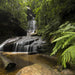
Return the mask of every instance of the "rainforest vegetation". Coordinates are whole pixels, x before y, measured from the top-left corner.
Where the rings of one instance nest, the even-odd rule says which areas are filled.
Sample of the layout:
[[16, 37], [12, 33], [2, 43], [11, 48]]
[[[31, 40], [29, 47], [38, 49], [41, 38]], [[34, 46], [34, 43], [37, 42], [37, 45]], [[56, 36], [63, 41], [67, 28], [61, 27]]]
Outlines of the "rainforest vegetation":
[[[50, 53], [50, 57], [52, 55], [56, 55], [59, 59], [59, 61], [57, 62], [61, 63], [64, 68], [67, 68], [66, 63], [75, 64], [75, 0], [0, 0], [0, 13], [1, 15], [2, 11], [7, 12], [10, 17], [7, 19], [10, 21], [14, 21], [11, 23], [14, 23], [16, 19], [17, 20], [16, 23], [18, 23], [22, 28], [26, 29], [27, 27], [27, 7], [31, 7], [30, 8], [35, 15], [35, 16], [37, 23], [38, 24], [36, 24], [38, 28], [37, 29], [37, 34], [42, 36], [42, 38], [46, 40], [49, 45], [54, 43], [55, 44], [52, 50], [52, 53]], [[0, 24], [3, 23], [4, 23], [4, 20], [1, 19], [3, 16], [3, 14], [1, 17]], [[5, 22], [8, 23], [7, 20]]]

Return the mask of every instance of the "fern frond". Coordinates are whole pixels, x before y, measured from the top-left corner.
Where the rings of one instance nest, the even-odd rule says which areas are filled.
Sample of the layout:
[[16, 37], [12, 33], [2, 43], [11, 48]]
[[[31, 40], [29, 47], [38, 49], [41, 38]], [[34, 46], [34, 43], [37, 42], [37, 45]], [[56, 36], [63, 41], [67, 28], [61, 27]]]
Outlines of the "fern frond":
[[67, 32], [61, 32], [64, 34], [70, 34], [75, 35], [75, 32], [69, 31]]
[[60, 50], [65, 40], [64, 39], [60, 41], [57, 41], [55, 47], [54, 46], [53, 51], [50, 56], [55, 55], [53, 54], [57, 54], [55, 53]]
[[62, 61], [62, 65], [63, 65], [65, 69], [66, 67], [66, 62], [69, 62], [74, 61], [75, 57], [75, 45], [71, 46], [64, 51], [61, 56], [62, 60], [60, 61]]
[[68, 23], [69, 25], [69, 21], [67, 21], [67, 22], [59, 26], [61, 27], [58, 28], [62, 28], [65, 27]]
[[64, 39], [68, 37], [72, 36], [72, 34], [67, 34], [69, 35], [65, 35], [58, 38], [53, 41], [54, 42]]
[[75, 40], [75, 35], [73, 36], [72, 36], [67, 39], [66, 40], [62, 46], [62, 49], [66, 47], [66, 46], [70, 44], [70, 41], [71, 43], [74, 38]]
[[[75, 64], [75, 31], [74, 33], [75, 29], [75, 25], [71, 23], [68, 21], [66, 23], [61, 25], [59, 28], [60, 29], [55, 32], [51, 33], [51, 35], [55, 35], [56, 37], [52, 42], [52, 43], [56, 42], [56, 44], [54, 48], [53, 49], [53, 53], [52, 51], [51, 55], [57, 54], [57, 53], [61, 55], [59, 55], [60, 59], [59, 62], [63, 62], [62, 63], [63, 67], [66, 68], [66, 63], [69, 62], [67, 63], [71, 63]], [[61, 60], [62, 61], [60, 61], [60, 60]]]

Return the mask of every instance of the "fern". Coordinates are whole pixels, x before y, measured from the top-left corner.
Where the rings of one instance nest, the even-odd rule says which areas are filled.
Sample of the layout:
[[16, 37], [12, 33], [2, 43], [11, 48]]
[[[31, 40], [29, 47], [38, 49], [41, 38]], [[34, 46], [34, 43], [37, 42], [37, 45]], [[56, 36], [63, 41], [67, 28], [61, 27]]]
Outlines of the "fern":
[[70, 44], [71, 44], [72, 41], [75, 37], [75, 36], [72, 36], [66, 40], [62, 46], [62, 49], [66, 46]]
[[[75, 34], [74, 29], [75, 25], [74, 28], [73, 25], [70, 23], [70, 25], [68, 21], [67, 23], [64, 24], [59, 27], [59, 30], [55, 31], [57, 32], [51, 33], [51, 35], [55, 35], [58, 37], [52, 41], [52, 43], [56, 42], [56, 44], [54, 48], [53, 49], [53, 53], [52, 51], [51, 55], [54, 55], [61, 52], [60, 56], [59, 54], [60, 59], [59, 62], [62, 62], [62, 66], [65, 68], [66, 68], [66, 64], [67, 62], [73, 64], [75, 64]], [[59, 36], [56, 34], [61, 34]], [[66, 27], [70, 26], [69, 27], [69, 28]], [[72, 28], [73, 27], [73, 30]]]
[[50, 54], [52, 55], [56, 54], [58, 50], [60, 50], [64, 42], [64, 40], [60, 41], [58, 41], [53, 49], [53, 52]]
[[72, 34], [67, 34], [69, 35], [65, 35], [54, 40], [53, 42], [55, 42], [66, 38], [72, 36]]
[[66, 67], [66, 62], [69, 62], [72, 61], [70, 62], [74, 61], [75, 57], [75, 45], [71, 46], [64, 51], [61, 56], [62, 58], [62, 64], [64, 67], [65, 69]]

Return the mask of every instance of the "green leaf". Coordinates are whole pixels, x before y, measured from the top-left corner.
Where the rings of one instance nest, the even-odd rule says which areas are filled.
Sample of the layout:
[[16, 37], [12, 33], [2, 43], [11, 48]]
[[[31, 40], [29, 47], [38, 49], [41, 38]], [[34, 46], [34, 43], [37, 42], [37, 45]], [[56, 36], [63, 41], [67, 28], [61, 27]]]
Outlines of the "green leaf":
[[[66, 49], [65, 50], [62, 54], [61, 56], [62, 60], [62, 64], [64, 67], [65, 68], [66, 68], [66, 64], [67, 62], [71, 62], [75, 60], [75, 45], [71, 46]], [[63, 59], [64, 59], [64, 60], [63, 61]]]
[[58, 38], [51, 42], [55, 42], [63, 39], [69, 37], [73, 35], [71, 34], [67, 34], [69, 35], [65, 35]]

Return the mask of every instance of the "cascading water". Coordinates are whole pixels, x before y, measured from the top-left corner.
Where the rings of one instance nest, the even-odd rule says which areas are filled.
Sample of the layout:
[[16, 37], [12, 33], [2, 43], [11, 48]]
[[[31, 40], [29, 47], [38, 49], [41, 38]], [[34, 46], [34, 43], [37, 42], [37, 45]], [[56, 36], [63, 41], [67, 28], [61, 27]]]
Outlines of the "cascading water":
[[17, 38], [12, 38], [8, 39], [1, 44], [0, 45], [0, 51], [3, 51], [4, 46], [12, 43], [15, 41], [19, 40], [21, 38], [19, 37], [15, 37]]
[[34, 17], [33, 16], [32, 20], [28, 21], [28, 25], [29, 29], [28, 27], [28, 32], [33, 33], [35, 33], [36, 29], [36, 21]]
[[[23, 52], [24, 53], [25, 52], [25, 53], [37, 53], [38, 52], [38, 49], [41, 49], [42, 44], [44, 44], [46, 42], [41, 40], [41, 38], [37, 36], [35, 36], [33, 37], [33, 36], [31, 36], [31, 34], [35, 33], [36, 30], [36, 21], [35, 21], [35, 18], [33, 17], [32, 20], [28, 21], [28, 26], [29, 26], [28, 33], [27, 33], [27, 36], [17, 37], [16, 38], [11, 38], [2, 43], [0, 46], [0, 49], [1, 51], [10, 51], [10, 52]], [[9, 47], [12, 47], [12, 48], [9, 48]], [[11, 44], [12, 43], [12, 44]], [[11, 45], [11, 46], [10, 45]]]

